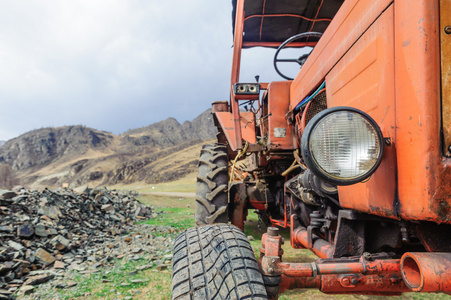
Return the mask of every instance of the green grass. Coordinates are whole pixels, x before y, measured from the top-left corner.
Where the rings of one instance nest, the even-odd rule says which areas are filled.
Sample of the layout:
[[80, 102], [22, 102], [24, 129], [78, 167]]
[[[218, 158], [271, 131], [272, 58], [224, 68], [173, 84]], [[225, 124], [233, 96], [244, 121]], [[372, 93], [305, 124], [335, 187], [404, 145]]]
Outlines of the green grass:
[[[401, 296], [380, 296], [358, 295], [345, 294], [343, 295], [331, 295], [322, 293], [318, 290], [310, 289], [297, 289], [286, 291], [279, 296], [279, 300], [311, 299], [361, 299], [376, 300], [389, 299], [393, 300], [402, 299], [415, 299], [430, 300], [434, 299], [447, 300], [451, 300], [451, 296], [445, 294], [405, 293]], [[308, 263], [313, 262], [318, 257], [310, 251], [306, 249], [295, 249], [291, 247], [290, 240], [290, 232], [288, 227], [284, 229], [280, 229], [280, 235], [284, 238], [285, 242], [282, 248], [284, 250], [283, 261], [289, 262]], [[264, 232], [265, 234], [265, 228], [258, 229], [258, 216], [251, 210], [249, 210], [244, 230], [246, 236], [251, 236], [255, 239], [250, 242], [258, 261], [260, 254], [259, 248], [261, 245], [261, 237]]]
[[153, 218], [142, 222], [142, 223], [151, 225], [162, 226], [167, 226], [172, 227], [176, 230], [181, 231], [189, 228], [195, 226], [194, 217], [194, 213], [193, 209], [189, 208], [173, 207], [172, 208], [168, 207], [162, 207], [155, 210], [160, 214], [155, 218]]
[[[114, 266], [101, 269], [99, 273], [83, 274], [73, 271], [69, 277], [68, 281], [73, 281], [78, 284], [74, 287], [65, 289], [47, 288], [42, 292], [39, 292], [39, 297], [36, 293], [33, 298], [51, 299], [121, 299], [128, 296], [134, 299], [139, 299], [143, 298], [150, 299], [170, 299], [171, 293], [170, 287], [171, 281], [171, 276], [170, 267], [166, 270], [161, 271], [157, 270], [155, 263], [150, 259], [143, 258], [135, 261], [123, 259], [114, 259]], [[153, 267], [141, 271], [137, 271], [137, 267], [147, 265]], [[165, 260], [165, 264], [171, 264], [170, 260]], [[133, 280], [140, 280], [143, 282], [133, 282]]]
[[[305, 249], [292, 249], [290, 242], [290, 232], [289, 228], [281, 228], [280, 231], [281, 236], [284, 238], [285, 242], [282, 248], [284, 251], [283, 257], [284, 261], [295, 262], [311, 262], [318, 257], [310, 251]], [[246, 236], [251, 236], [255, 239], [249, 242], [250, 243], [258, 260], [259, 256], [259, 248], [261, 245], [261, 240], [262, 234], [266, 233], [266, 228], [263, 224], [259, 229], [258, 222], [258, 215], [251, 210], [249, 210], [244, 230]]]
[[[77, 282], [77, 286], [66, 289], [59, 289], [51, 288], [50, 294], [56, 293], [59, 299], [122, 299], [127, 296], [136, 299], [171, 299], [171, 261], [164, 262], [169, 265], [168, 270], [158, 271], [152, 260], [145, 257], [136, 261], [121, 259], [114, 259], [114, 267], [104, 268], [99, 273], [87, 274], [82, 274], [75, 272], [70, 280]], [[161, 236], [174, 238], [180, 232], [186, 229], [194, 226], [194, 209], [186, 206], [192, 202], [192, 200], [167, 197], [158, 197], [158, 201], [165, 204], [170, 203], [175, 203], [179, 207], [154, 207], [154, 210], [158, 213], [157, 217], [147, 220], [138, 223], [169, 227], [169, 230], [163, 230], [163, 233], [156, 231], [152, 233], [153, 237]], [[150, 269], [136, 272], [136, 266], [153, 265]], [[135, 279], [143, 279], [147, 281], [141, 283], [131, 283]], [[45, 299], [56, 298], [49, 294], [43, 297]], [[149, 204], [149, 200], [141, 199], [144, 203]], [[128, 284], [125, 286], [121, 284]]]
[[[100, 273], [88, 274], [77, 274], [71, 279], [79, 284], [75, 287], [62, 290], [52, 289], [45, 299], [54, 299], [54, 292], [62, 299], [123, 299], [128, 296], [134, 299], [171, 299], [171, 270], [158, 271], [155, 266], [149, 269], [136, 272], [136, 267], [151, 264], [152, 260], [145, 258], [135, 261], [127, 261], [123, 259], [116, 259], [114, 267], [102, 269]], [[170, 227], [162, 233], [155, 231], [154, 236], [170, 236], [175, 237], [179, 232], [194, 226], [194, 200], [190, 199], [146, 195], [141, 193], [140, 200], [148, 205], [152, 205], [159, 216], [139, 223]], [[298, 289], [284, 292], [279, 298], [280, 300], [309, 299], [432, 299], [451, 299], [451, 297], [444, 294], [423, 294], [407, 293], [397, 297], [383, 297], [363, 295], [328, 295], [316, 290]], [[306, 249], [293, 249], [290, 244], [289, 229], [281, 229], [280, 233], [285, 239], [283, 260], [289, 262], [311, 262], [317, 257]], [[259, 248], [261, 244], [261, 237], [266, 228], [258, 228], [258, 216], [250, 209], [245, 226], [245, 235], [254, 237], [250, 243], [257, 258], [259, 257]], [[135, 279], [144, 279], [149, 281], [141, 283], [131, 283]], [[131, 284], [126, 286], [120, 285], [124, 283]], [[170, 260], [165, 263], [170, 264]]]
[[[142, 194], [139, 196], [139, 200], [147, 205], [151, 205], [152, 206], [159, 209], [164, 208], [179, 208], [177, 207], [183, 208], [181, 207], [187, 208], [187, 206], [191, 207], [194, 207], [194, 200], [190, 198], [161, 196], [149, 194]], [[195, 210], [192, 208], [193, 212]]]

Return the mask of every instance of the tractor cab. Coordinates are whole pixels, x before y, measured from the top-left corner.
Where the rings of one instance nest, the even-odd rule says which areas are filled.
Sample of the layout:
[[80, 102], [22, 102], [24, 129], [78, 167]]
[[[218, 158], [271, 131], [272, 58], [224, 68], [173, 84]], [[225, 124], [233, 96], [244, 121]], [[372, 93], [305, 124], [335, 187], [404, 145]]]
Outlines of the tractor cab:
[[[280, 101], [284, 102], [285, 109], [288, 113], [289, 94], [288, 90], [295, 76], [306, 61], [309, 54], [331, 22], [343, 2], [339, 0], [305, 1], [300, 0], [285, 2], [273, 0], [261, 0], [257, 1], [232, 1], [233, 8], [232, 17], [234, 36], [234, 45], [231, 80], [231, 92], [228, 107], [222, 103], [218, 105], [213, 104], [213, 110], [218, 113], [221, 109], [228, 114], [216, 114], [217, 122], [227, 126], [233, 124], [233, 133], [226, 130], [221, 138], [226, 139], [231, 151], [231, 156], [237, 150], [242, 148], [247, 141], [251, 149], [260, 147], [256, 144], [259, 127], [258, 123], [270, 122], [268, 115], [256, 116], [255, 109], [262, 106], [260, 92], [267, 91], [263, 97], [267, 102], [269, 83], [252, 84], [239, 82], [240, 76], [241, 54], [243, 49], [258, 47], [274, 48], [273, 66], [275, 70], [283, 79], [290, 81], [283, 83], [273, 82], [274, 89], [285, 89], [284, 95], [278, 95], [273, 106], [279, 105]], [[252, 107], [253, 115], [249, 113], [240, 113], [242, 106]], [[251, 121], [257, 129], [256, 133], [248, 125]], [[280, 115], [270, 113], [273, 118]], [[289, 58], [283, 52], [288, 52]], [[280, 133], [275, 136], [282, 135], [282, 129]], [[290, 49], [297, 49], [291, 52]]]

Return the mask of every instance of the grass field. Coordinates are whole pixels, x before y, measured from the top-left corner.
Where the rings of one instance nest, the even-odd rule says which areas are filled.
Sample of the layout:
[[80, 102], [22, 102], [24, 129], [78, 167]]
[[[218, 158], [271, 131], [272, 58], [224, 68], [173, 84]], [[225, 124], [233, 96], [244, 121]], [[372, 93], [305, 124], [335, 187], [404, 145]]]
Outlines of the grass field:
[[[59, 298], [66, 299], [171, 299], [171, 270], [158, 271], [155, 266], [144, 271], [136, 272], [136, 268], [148, 264], [145, 259], [131, 262], [117, 261], [115, 268], [88, 275], [80, 275], [74, 276], [73, 280], [79, 284], [74, 288], [58, 291]], [[156, 191], [161, 192], [195, 193], [195, 176], [193, 175], [172, 183], [144, 186], [113, 187], [119, 189], [131, 189], [140, 192], [139, 200], [154, 207], [156, 211], [161, 212], [156, 218], [145, 221], [146, 224], [170, 227], [171, 229], [162, 236], [173, 238], [181, 231], [194, 225], [194, 200], [186, 197], [177, 197], [157, 196], [149, 194]], [[284, 300], [305, 299], [447, 299], [451, 299], [451, 297], [443, 294], [420, 294], [408, 293], [395, 297], [370, 296], [366, 295], [328, 295], [315, 290], [298, 289], [284, 292], [278, 299]], [[289, 241], [289, 230], [281, 230], [281, 234], [287, 242], [283, 245], [284, 253], [284, 261], [297, 262], [311, 262], [317, 257], [307, 250], [298, 250], [291, 248]], [[259, 229], [257, 215], [250, 210], [244, 231], [247, 237], [252, 235], [253, 239], [250, 243], [258, 260], [259, 250], [263, 229]]]
[[139, 192], [143, 200], [147, 203], [159, 207], [166, 205], [160, 201], [151, 197], [149, 198], [150, 193], [159, 192], [168, 192], [191, 193], [195, 193], [196, 177], [196, 173], [192, 173], [179, 180], [171, 182], [165, 183], [142, 185], [141, 183], [137, 184], [127, 185], [118, 185], [112, 186], [109, 188], [122, 189], [133, 190]]
[[[194, 225], [194, 199], [167, 198], [159, 196], [143, 195], [143, 200], [147, 203], [156, 206], [161, 203], [159, 210], [166, 212], [155, 219], [149, 221], [149, 224], [160, 225], [169, 225], [179, 229], [187, 228]], [[297, 290], [287, 291], [278, 298], [281, 300], [307, 299], [381, 299], [446, 299], [451, 300], [451, 297], [443, 294], [421, 294], [407, 293], [401, 296], [396, 297], [380, 296], [356, 295], [328, 295], [316, 290], [298, 289]], [[308, 250], [302, 249], [294, 249], [290, 246], [289, 239], [289, 229], [282, 229], [281, 234], [287, 242], [283, 245], [284, 253], [283, 257], [284, 261], [297, 262], [312, 262], [317, 257]], [[245, 232], [246, 236], [252, 236], [253, 240], [250, 243], [258, 260], [259, 255], [259, 248], [261, 244], [261, 236], [265, 231], [258, 228], [258, 216], [252, 211], [249, 212], [245, 227]], [[171, 184], [166, 184], [165, 188], [172, 191], [181, 191], [175, 186], [171, 189]], [[183, 192], [191, 192], [182, 185]], [[170, 290], [170, 279], [169, 277], [167, 289]], [[170, 298], [168, 293], [168, 300]]]

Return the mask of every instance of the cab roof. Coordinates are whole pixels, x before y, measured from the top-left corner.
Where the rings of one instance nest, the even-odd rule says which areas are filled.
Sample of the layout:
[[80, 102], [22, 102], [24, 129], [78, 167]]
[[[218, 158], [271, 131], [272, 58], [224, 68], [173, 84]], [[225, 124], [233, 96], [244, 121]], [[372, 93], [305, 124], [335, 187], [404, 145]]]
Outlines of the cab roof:
[[[281, 43], [290, 37], [300, 33], [312, 31], [323, 33], [340, 7], [344, 0], [246, 0], [244, 4], [244, 9], [245, 13], [244, 20], [244, 29], [243, 40], [244, 46], [247, 42], [254, 43]], [[235, 23], [237, 4], [237, 0], [232, 0], [233, 10], [232, 14], [233, 26], [235, 30]], [[316, 41], [311, 36], [309, 41]]]

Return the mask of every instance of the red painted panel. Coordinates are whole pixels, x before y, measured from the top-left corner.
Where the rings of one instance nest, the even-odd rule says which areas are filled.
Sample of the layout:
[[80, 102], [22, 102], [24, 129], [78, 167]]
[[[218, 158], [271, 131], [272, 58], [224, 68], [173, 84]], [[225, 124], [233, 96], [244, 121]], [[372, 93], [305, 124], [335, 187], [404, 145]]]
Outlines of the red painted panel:
[[[378, 124], [383, 132], [383, 136], [395, 141], [395, 115], [396, 111], [394, 93], [394, 30], [393, 26], [394, 10], [391, 5], [346, 54], [326, 77], [326, 88], [328, 103], [328, 107], [339, 106], [348, 106], [357, 108], [369, 114]], [[386, 217], [397, 218], [397, 213], [394, 204], [396, 197], [396, 156], [395, 145], [384, 148], [384, 155], [381, 165], [368, 181], [349, 186], [339, 187], [339, 195], [341, 206]]]

